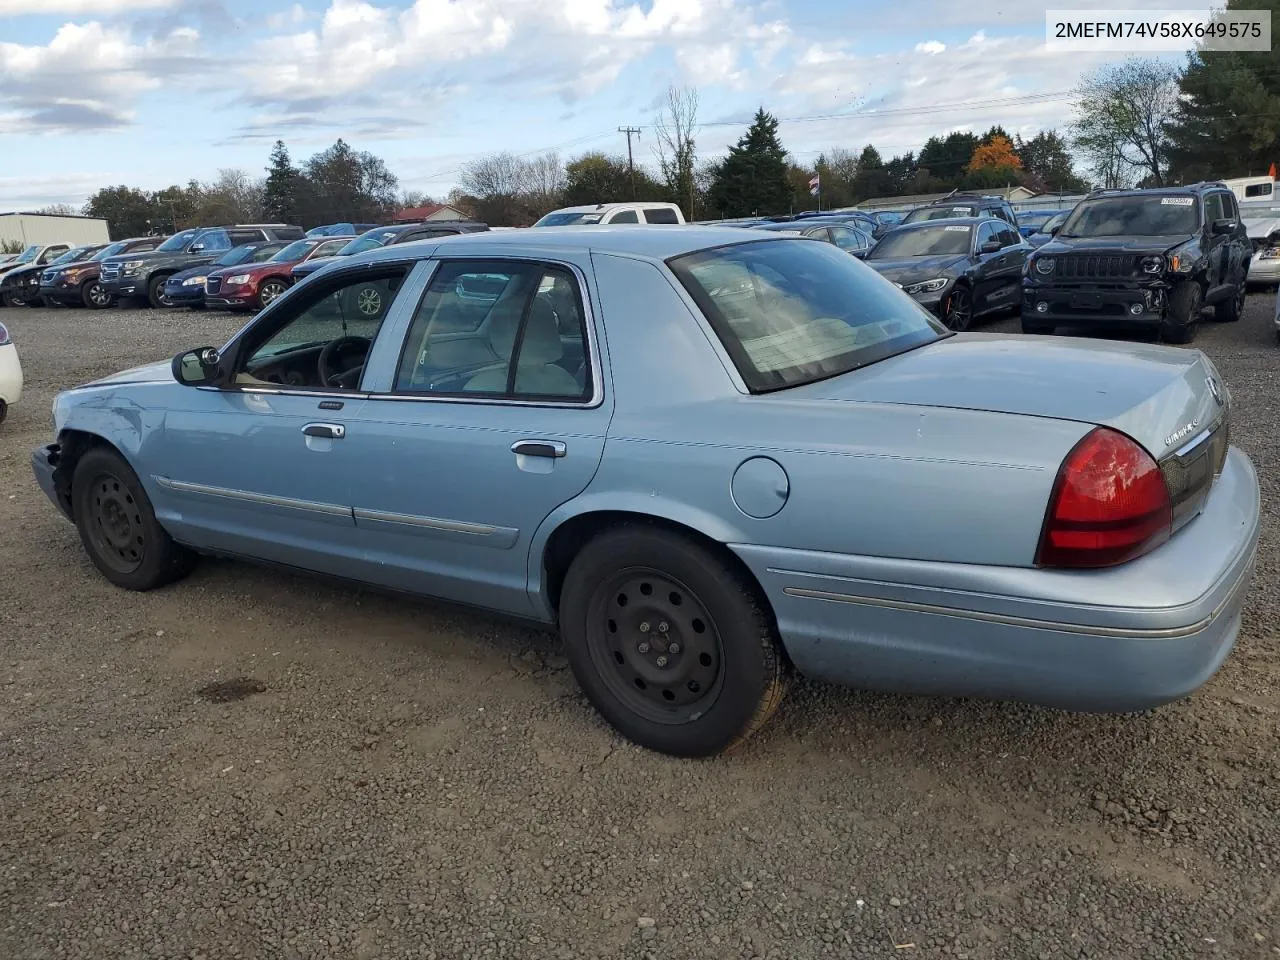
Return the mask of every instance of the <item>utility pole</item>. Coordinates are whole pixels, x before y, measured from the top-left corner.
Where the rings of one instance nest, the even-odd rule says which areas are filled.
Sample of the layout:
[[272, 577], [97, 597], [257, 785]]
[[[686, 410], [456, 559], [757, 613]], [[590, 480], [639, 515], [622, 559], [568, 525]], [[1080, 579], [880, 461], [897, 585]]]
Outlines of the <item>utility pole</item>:
[[632, 147], [632, 136], [635, 135], [638, 139], [641, 133], [641, 129], [629, 126], [618, 128], [618, 131], [623, 133], [627, 136], [628, 150], [628, 160], [629, 176], [633, 200], [637, 200], [636, 193]]

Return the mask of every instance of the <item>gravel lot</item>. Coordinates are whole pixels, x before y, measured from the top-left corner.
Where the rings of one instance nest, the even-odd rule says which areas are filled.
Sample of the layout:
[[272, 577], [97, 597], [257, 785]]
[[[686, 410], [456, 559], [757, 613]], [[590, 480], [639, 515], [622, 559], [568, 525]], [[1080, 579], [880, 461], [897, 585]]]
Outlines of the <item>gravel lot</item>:
[[27, 374], [28, 395], [0, 431], [0, 877], [0, 958], [745, 958], [907, 957], [1280, 958], [1280, 624], [1276, 372], [1280, 357], [1270, 325], [1274, 294], [1257, 294], [1238, 325], [1204, 324], [1196, 345], [1213, 355], [1236, 397], [1233, 437], [1261, 468], [1266, 513], [1261, 556], [1239, 647], [1215, 681], [1189, 700], [1140, 716], [1079, 716], [1006, 704], [883, 696], [801, 682], [767, 731], [732, 759], [684, 763], [641, 751], [616, 738], [578, 693], [552, 638], [477, 615], [356, 592], [231, 562], [205, 562], [190, 580], [151, 595], [125, 594], [106, 585], [30, 476], [29, 449], [46, 440], [54, 390], [191, 346], [221, 342], [243, 319], [187, 312], [7, 309]]

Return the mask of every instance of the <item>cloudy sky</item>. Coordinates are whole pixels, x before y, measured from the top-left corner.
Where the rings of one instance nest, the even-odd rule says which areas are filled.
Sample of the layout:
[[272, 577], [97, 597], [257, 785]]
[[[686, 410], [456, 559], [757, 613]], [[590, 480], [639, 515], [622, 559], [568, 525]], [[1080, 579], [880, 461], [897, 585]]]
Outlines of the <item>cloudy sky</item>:
[[[504, 150], [530, 155], [553, 148], [565, 157], [590, 149], [625, 153], [624, 125], [642, 127], [637, 159], [652, 161], [654, 112], [668, 84], [692, 85], [700, 92], [698, 153], [721, 153], [760, 104], [782, 119], [783, 142], [800, 163], [811, 162], [824, 147], [874, 144], [886, 155], [918, 148], [929, 135], [957, 129], [983, 130], [997, 122], [1026, 136], [1070, 119], [1069, 92], [1081, 73], [1118, 54], [1056, 53], [1045, 49], [1045, 8], [1064, 4], [986, 0], [354, 0], [0, 0], [0, 210], [29, 209], [59, 201], [78, 205], [98, 186], [121, 183], [150, 188], [214, 177], [220, 167], [262, 171], [273, 140], [283, 138], [298, 161], [338, 138], [383, 156], [407, 189], [446, 194], [460, 165], [476, 155]], [[1125, 9], [1165, 6], [1161, 1], [1125, 0]], [[1106, 7], [1090, 0], [1072, 0], [1071, 8]]]

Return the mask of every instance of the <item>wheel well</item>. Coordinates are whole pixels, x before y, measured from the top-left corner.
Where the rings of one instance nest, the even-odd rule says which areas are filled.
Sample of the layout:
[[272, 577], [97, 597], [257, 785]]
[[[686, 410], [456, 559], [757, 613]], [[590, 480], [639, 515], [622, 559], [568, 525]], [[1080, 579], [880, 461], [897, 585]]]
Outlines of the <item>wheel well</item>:
[[99, 435], [72, 429], [64, 429], [59, 436], [59, 446], [57, 459], [54, 465], [53, 479], [56, 493], [69, 516], [73, 515], [72, 492], [72, 482], [75, 470], [80, 458], [91, 449], [102, 447], [119, 454], [120, 450]]
[[755, 589], [762, 607], [772, 616], [772, 609], [765, 593], [755, 576], [743, 561], [723, 544], [693, 528], [671, 520], [628, 511], [598, 511], [575, 516], [557, 528], [548, 540], [543, 553], [543, 580], [545, 592], [554, 611], [558, 612], [561, 592], [566, 574], [575, 556], [591, 540], [604, 531], [626, 525], [645, 525], [692, 539], [717, 555], [747, 583]]

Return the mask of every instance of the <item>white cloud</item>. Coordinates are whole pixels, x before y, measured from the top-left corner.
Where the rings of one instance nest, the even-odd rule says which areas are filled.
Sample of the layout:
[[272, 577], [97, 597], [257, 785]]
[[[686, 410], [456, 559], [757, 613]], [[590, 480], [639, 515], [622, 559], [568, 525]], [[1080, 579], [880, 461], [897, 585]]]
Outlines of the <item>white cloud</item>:
[[264, 38], [257, 55], [244, 69], [259, 101], [287, 103], [321, 98], [329, 102], [371, 90], [399, 74], [409, 83], [420, 81], [433, 70], [474, 68], [529, 95], [555, 93], [566, 99], [588, 95], [613, 82], [628, 65], [664, 43], [673, 46], [679, 66], [694, 82], [729, 83], [741, 81], [749, 57], [768, 59], [787, 35], [784, 23], [764, 20], [755, 7], [732, 0], [654, 0], [647, 11], [637, 4], [624, 5], [607, 0], [416, 0], [406, 10], [377, 5], [366, 0], [333, 0], [316, 28]]
[[118, 127], [131, 122], [130, 109], [139, 95], [157, 89], [176, 73], [181, 73], [185, 60], [198, 56], [199, 32], [189, 27], [178, 27], [161, 38], [135, 43], [126, 30], [93, 22], [62, 25], [46, 47], [0, 42], [0, 107], [14, 108], [29, 127], [53, 131]]
[[914, 49], [918, 52], [934, 55], [942, 53], [946, 50], [946, 45], [939, 41], [932, 40], [924, 42], [917, 43]]
[[74, 16], [91, 15], [100, 17], [128, 11], [165, 9], [178, 6], [179, 0], [0, 0], [0, 17], [13, 17], [27, 15], [49, 16], [54, 15]]

